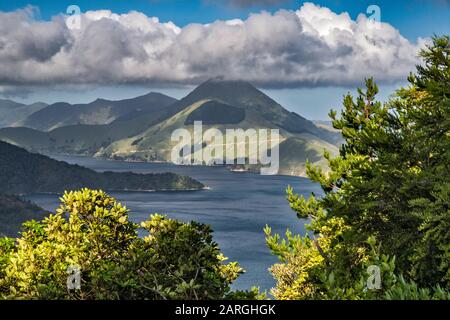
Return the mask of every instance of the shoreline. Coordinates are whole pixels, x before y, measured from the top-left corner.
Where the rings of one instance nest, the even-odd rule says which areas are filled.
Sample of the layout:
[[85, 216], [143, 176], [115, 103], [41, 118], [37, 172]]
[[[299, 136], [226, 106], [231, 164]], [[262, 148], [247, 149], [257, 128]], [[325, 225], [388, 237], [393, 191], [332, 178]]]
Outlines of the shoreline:
[[[183, 165], [177, 165], [171, 162], [165, 161], [147, 161], [139, 160], [119, 159], [115, 159], [107, 157], [103, 157], [92, 155], [80, 154], [58, 153], [46, 153], [45, 155], [50, 156], [48, 157], [57, 156], [79, 157], [88, 158], [102, 160], [113, 162], [138, 163], [147, 164], [162, 164], [171, 165], [175, 167], [196, 167], [219, 168], [226, 168], [229, 172], [237, 174], [244, 174], [246, 173], [260, 175], [260, 172], [251, 169], [239, 170], [235, 170], [231, 168], [225, 164], [221, 165], [191, 165], [187, 164]], [[273, 176], [289, 177], [298, 178], [302, 178], [309, 179], [305, 174], [296, 175], [284, 173], [280, 173]], [[147, 191], [150, 192], [155, 192], [153, 191]]]
[[[166, 189], [150, 190], [128, 189], [109, 189], [93, 188], [98, 190], [102, 190], [105, 192], [112, 192], [117, 193], [115, 192], [134, 193], [157, 193], [161, 192], [164, 193], [187, 192], [192, 192], [212, 190], [209, 186], [206, 186], [202, 188], [177, 189]], [[33, 195], [53, 195], [60, 196], [64, 194], [65, 193], [57, 192], [33, 192], [31, 193], [17, 194], [13, 194], [16, 196], [21, 197]]]

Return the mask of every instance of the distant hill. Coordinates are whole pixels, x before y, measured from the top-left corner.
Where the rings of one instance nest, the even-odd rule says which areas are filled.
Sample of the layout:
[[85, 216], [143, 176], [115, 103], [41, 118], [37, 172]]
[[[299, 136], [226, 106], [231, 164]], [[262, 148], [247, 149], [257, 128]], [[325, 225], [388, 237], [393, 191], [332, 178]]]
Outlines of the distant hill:
[[[149, 161], [169, 161], [173, 144], [170, 140], [173, 130], [184, 128], [192, 131], [194, 121], [201, 120], [204, 125], [204, 129], [213, 128], [224, 130], [228, 128], [279, 129], [282, 140], [280, 146], [282, 163], [280, 173], [291, 175], [304, 175], [306, 158], [320, 165], [325, 165], [322, 155], [325, 148], [335, 155], [342, 140], [341, 134], [321, 124], [317, 125], [294, 112], [290, 112], [268, 96], [247, 82], [212, 79], [200, 85], [184, 98], [169, 105], [155, 103], [144, 106], [146, 98], [140, 97], [120, 102], [116, 110], [123, 110], [126, 103], [128, 112], [119, 116], [119, 111], [115, 116], [115, 120], [106, 124], [81, 124], [58, 126], [75, 121], [70, 117], [63, 121], [54, 119], [59, 117], [59, 107], [63, 114], [70, 109], [78, 110], [76, 115], [86, 114], [90, 107], [103, 109], [109, 103], [102, 100], [90, 105], [76, 106], [50, 106], [32, 115], [24, 124], [45, 130], [55, 127], [48, 132], [22, 127], [0, 129], [0, 140], [21, 146], [32, 151], [43, 153], [81, 154], [115, 159]], [[225, 150], [234, 146], [224, 146]], [[54, 108], [55, 116], [51, 115]], [[103, 122], [108, 117], [102, 117]], [[36, 121], [42, 117], [42, 121]]]
[[[146, 105], [144, 102], [148, 97], [157, 97], [157, 93], [144, 96], [119, 102], [130, 105], [125, 114], [108, 124], [91, 125], [87, 124], [68, 125], [56, 128], [47, 132], [27, 127], [11, 127], [0, 129], [0, 140], [22, 146], [28, 150], [43, 153], [62, 153], [73, 154], [94, 155], [101, 147], [106, 147], [115, 141], [135, 135], [145, 130], [155, 124], [175, 114], [178, 110], [176, 105], [172, 104], [168, 106], [167, 103], [172, 102], [177, 100], [169, 97], [167, 100], [163, 95], [163, 103], [158, 103]], [[41, 112], [27, 120], [30, 122], [41, 117], [45, 117], [43, 113], [51, 113], [51, 108], [56, 107], [53, 104], [50, 109], [47, 108]], [[36, 120], [36, 125], [31, 125], [37, 127], [41, 126], [46, 128], [45, 121], [39, 125], [39, 121]]]
[[336, 143], [340, 141], [341, 137], [335, 134], [331, 134], [326, 130], [316, 127], [313, 122], [308, 120], [294, 112], [290, 112], [284, 108], [278, 103], [248, 82], [244, 81], [236, 81], [216, 79], [211, 79], [199, 86], [187, 96], [176, 103], [180, 110], [184, 109], [200, 101], [207, 100], [212, 100], [224, 102], [231, 106], [243, 108], [249, 111], [257, 112], [262, 118], [276, 126], [292, 133], [310, 133], [329, 143]]
[[201, 183], [191, 178], [171, 173], [157, 174], [144, 174], [107, 172], [101, 173], [76, 165], [54, 160], [42, 155], [32, 153], [20, 148], [4, 142], [0, 142], [0, 193], [17, 195], [35, 193], [61, 193], [67, 190], [73, 190], [85, 187], [93, 189], [102, 189], [108, 191], [124, 190], [141, 191], [184, 190], [197, 190], [204, 187]]
[[25, 201], [19, 197], [15, 196], [0, 194], [0, 237], [17, 237], [23, 223], [32, 220], [41, 220], [49, 214], [49, 213], [36, 205], [28, 201]]
[[48, 105], [44, 103], [38, 103], [27, 105], [8, 100], [0, 100], [0, 128], [14, 126], [18, 122], [22, 121], [35, 112], [39, 111]]
[[98, 99], [88, 104], [79, 104], [73, 105], [63, 102], [50, 105], [37, 112], [32, 114], [24, 120], [16, 124], [16, 126], [21, 126], [35, 129], [43, 131], [49, 131], [56, 128], [72, 125], [103, 125], [112, 123], [122, 117], [130, 119], [141, 114], [146, 114], [159, 111], [164, 108], [176, 102], [176, 99], [159, 93], [149, 93], [149, 94], [135, 98], [116, 101], [112, 101], [103, 99]]
[[[281, 134], [280, 155], [281, 163], [280, 174], [295, 175], [305, 175], [305, 165], [307, 159], [320, 165], [325, 165], [323, 158], [323, 150], [327, 149], [333, 154], [337, 153], [336, 145], [341, 139], [339, 135], [326, 129], [320, 128], [310, 121], [294, 113], [290, 112], [259, 90], [247, 82], [218, 80], [214, 79], [203, 84], [198, 87], [186, 97], [175, 103], [177, 109], [181, 111], [169, 118], [149, 128], [140, 134], [114, 142], [107, 147], [100, 150], [97, 156], [119, 159], [128, 159], [148, 161], [170, 161], [172, 146], [171, 135], [174, 130], [184, 128], [193, 132], [193, 121], [203, 121], [204, 131], [210, 128], [216, 128], [224, 132], [228, 128], [257, 129], [279, 129]], [[225, 145], [224, 151], [234, 146]]]

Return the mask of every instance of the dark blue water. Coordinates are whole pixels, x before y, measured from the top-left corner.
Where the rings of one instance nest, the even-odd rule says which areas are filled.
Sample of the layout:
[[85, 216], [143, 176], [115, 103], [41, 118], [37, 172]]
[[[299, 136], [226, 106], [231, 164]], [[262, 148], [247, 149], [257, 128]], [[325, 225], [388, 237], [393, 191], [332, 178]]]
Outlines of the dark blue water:
[[[298, 219], [286, 200], [285, 190], [288, 185], [292, 185], [297, 193], [307, 195], [313, 192], [320, 194], [320, 187], [307, 179], [283, 176], [265, 176], [249, 173], [233, 173], [222, 167], [198, 167], [176, 166], [168, 164], [134, 163], [102, 160], [85, 157], [54, 156], [54, 158], [100, 171], [130, 171], [141, 173], [173, 172], [190, 176], [209, 186], [210, 190], [187, 192], [161, 192], [151, 193], [129, 192], [116, 192], [110, 193], [131, 210], [130, 217], [135, 222], [140, 222], [148, 218], [151, 213], [165, 214], [170, 217], [185, 221], [193, 220], [212, 225], [214, 232], [214, 238], [230, 261], [238, 261], [247, 272], [236, 281], [234, 289], [247, 289], [253, 286], [258, 286], [265, 291], [276, 284], [267, 269], [278, 260], [272, 256], [266, 246], [263, 228], [267, 225], [271, 226], [273, 231], [284, 234], [287, 229], [304, 234], [304, 222]], [[59, 204], [58, 196], [38, 194], [26, 197], [47, 210], [53, 211]]]

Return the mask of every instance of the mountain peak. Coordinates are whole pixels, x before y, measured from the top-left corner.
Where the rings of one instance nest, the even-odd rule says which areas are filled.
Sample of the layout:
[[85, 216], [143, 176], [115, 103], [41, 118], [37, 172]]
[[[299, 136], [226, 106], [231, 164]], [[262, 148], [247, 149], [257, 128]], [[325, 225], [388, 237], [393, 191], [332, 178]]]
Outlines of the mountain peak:
[[220, 100], [234, 106], [243, 106], [252, 101], [253, 103], [264, 102], [263, 104], [271, 103], [269, 104], [276, 103], [250, 83], [245, 81], [226, 79], [222, 77], [217, 77], [208, 80], [200, 85], [192, 91], [189, 95], [185, 97], [183, 102], [185, 105], [189, 105], [197, 101], [208, 99], [213, 99]]
[[103, 104], [110, 103], [113, 101], [101, 98], [98, 98], [91, 103], [89, 104]]
[[177, 100], [175, 99], [174, 98], [159, 92], [156, 92], [153, 91], [149, 92], [150, 93], [144, 95], [143, 97], [152, 98], [168, 98], [172, 99]]
[[240, 87], [244, 87], [259, 91], [256, 87], [249, 82], [248, 81], [232, 79], [227, 79], [224, 77], [214, 77], [216, 78], [211, 78], [205, 82], [201, 84], [200, 84], [198, 88], [211, 86], [228, 87], [236, 87], [234, 86]]

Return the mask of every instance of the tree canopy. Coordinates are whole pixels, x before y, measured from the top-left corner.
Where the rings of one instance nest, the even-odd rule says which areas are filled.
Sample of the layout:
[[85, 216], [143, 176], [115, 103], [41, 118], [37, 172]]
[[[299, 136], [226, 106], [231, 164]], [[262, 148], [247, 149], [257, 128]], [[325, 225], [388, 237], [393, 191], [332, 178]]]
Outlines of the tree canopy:
[[[140, 226], [147, 235], [138, 238], [138, 225], [129, 220], [128, 210], [114, 199], [102, 191], [84, 189], [76, 192], [66, 192], [62, 198], [62, 203], [57, 212], [40, 222], [33, 221], [27, 222], [20, 238], [16, 240], [5, 238], [0, 241], [0, 296], [5, 299], [186, 299], [221, 299], [235, 294], [245, 298], [245, 293], [232, 293], [229, 286], [244, 271], [235, 263], [224, 264], [225, 259], [212, 237], [212, 231], [209, 226], [193, 222], [184, 223], [158, 215], [154, 215]], [[79, 289], [69, 290], [68, 279], [72, 270], [79, 270], [80, 280]]]
[[[313, 219], [308, 227], [313, 236], [295, 236], [288, 232], [286, 239], [272, 234], [270, 228], [266, 228], [267, 242], [273, 253], [279, 256], [281, 262], [273, 266], [271, 271], [277, 280], [277, 286], [272, 292], [279, 299], [308, 299], [425, 298], [449, 298], [450, 280], [450, 177], [450, 37], [435, 37], [432, 44], [420, 53], [423, 60], [416, 73], [409, 76], [409, 86], [401, 89], [386, 103], [377, 102], [378, 87], [372, 78], [366, 79], [366, 89], [359, 89], [357, 98], [347, 93], [343, 100], [343, 109], [339, 118], [334, 110], [330, 114], [334, 128], [340, 130], [345, 140], [338, 157], [333, 158], [325, 152], [330, 171], [308, 165], [307, 175], [322, 186], [324, 195], [307, 198], [295, 194], [293, 189], [288, 187], [288, 202], [299, 217]], [[368, 290], [366, 283], [367, 269], [370, 265], [378, 266], [381, 271], [382, 287], [378, 290]]]

